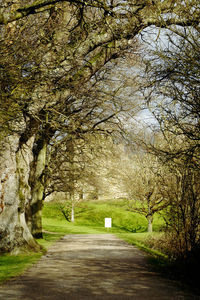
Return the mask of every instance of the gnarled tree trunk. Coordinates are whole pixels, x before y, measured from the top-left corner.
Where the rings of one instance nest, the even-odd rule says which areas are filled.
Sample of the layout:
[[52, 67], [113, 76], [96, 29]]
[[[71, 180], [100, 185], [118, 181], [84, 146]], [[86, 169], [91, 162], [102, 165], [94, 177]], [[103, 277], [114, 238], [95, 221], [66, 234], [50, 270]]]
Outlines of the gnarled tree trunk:
[[1, 181], [0, 188], [1, 197], [0, 226], [0, 252], [10, 252], [17, 253], [23, 250], [32, 250], [36, 251], [40, 249], [40, 247], [35, 241], [27, 225], [25, 218], [25, 208], [30, 198], [30, 189], [28, 181], [30, 170], [30, 163], [32, 160], [32, 147], [34, 139], [32, 136], [25, 144], [20, 144], [20, 135], [14, 134], [4, 138], [1, 142], [0, 157], [0, 177]]

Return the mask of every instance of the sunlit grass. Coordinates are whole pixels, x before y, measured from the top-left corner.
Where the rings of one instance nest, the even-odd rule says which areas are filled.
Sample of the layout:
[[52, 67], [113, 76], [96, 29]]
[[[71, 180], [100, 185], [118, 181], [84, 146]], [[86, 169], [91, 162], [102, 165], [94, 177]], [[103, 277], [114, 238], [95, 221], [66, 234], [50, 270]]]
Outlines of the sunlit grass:
[[[50, 218], [43, 218], [43, 227], [45, 231], [49, 232], [53, 232], [63, 234], [95, 234], [108, 233], [125, 232], [115, 227], [107, 229], [102, 225], [97, 224], [87, 221], [89, 222], [84, 222], [84, 219], [80, 219], [74, 222], [75, 223], [68, 222], [65, 220], [58, 220], [60, 221]], [[86, 223], [85, 225], [83, 224]]]
[[2, 282], [6, 280], [19, 275], [23, 273], [26, 269], [34, 264], [42, 255], [42, 253], [33, 253], [29, 255], [12, 255], [14, 256], [8, 255], [4, 255], [0, 256], [0, 282]]

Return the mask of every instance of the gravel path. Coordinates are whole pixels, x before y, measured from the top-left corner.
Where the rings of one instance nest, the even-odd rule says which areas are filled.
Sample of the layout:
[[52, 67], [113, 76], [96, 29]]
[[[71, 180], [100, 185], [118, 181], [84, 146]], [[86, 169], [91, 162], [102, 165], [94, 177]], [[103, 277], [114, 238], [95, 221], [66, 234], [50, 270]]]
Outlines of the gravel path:
[[189, 293], [182, 291], [176, 282], [164, 279], [157, 274], [148, 270], [146, 256], [133, 246], [127, 244], [111, 234], [102, 234], [96, 235], [92, 234], [90, 235], [68, 235], [63, 238], [52, 246], [48, 251], [46, 255], [42, 257], [38, 263], [28, 270], [21, 276], [13, 280], [9, 281], [4, 285], [0, 286], [0, 299], [5, 300], [83, 300], [98, 299], [102, 300], [113, 299], [119, 299], [124, 300], [128, 299], [141, 300], [159, 299], [196, 300], [200, 298]]

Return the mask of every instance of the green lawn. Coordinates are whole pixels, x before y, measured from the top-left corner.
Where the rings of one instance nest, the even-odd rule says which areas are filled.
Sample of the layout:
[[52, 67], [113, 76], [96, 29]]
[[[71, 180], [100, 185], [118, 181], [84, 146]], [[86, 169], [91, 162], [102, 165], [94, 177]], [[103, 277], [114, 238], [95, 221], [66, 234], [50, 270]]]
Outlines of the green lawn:
[[12, 255], [14, 256], [8, 255], [1, 255], [0, 258], [0, 282], [4, 281], [8, 279], [19, 275], [23, 273], [24, 269], [25, 270], [33, 264], [41, 257], [42, 253], [33, 253], [35, 254], [25, 255]]
[[[104, 218], [108, 217], [112, 218], [112, 227], [118, 230], [133, 232], [146, 232], [147, 230], [148, 223], [145, 217], [140, 215], [141, 214], [131, 212], [127, 210], [127, 200], [109, 200], [107, 201], [95, 201], [91, 202], [87, 201], [81, 202], [75, 209], [75, 213], [76, 225], [97, 227], [102, 228], [104, 227]], [[46, 203], [43, 212], [43, 218], [53, 218], [63, 220], [63, 216], [60, 207], [60, 203]], [[155, 214], [153, 225], [153, 228], [156, 232], [161, 230], [164, 224], [164, 220], [159, 214]]]

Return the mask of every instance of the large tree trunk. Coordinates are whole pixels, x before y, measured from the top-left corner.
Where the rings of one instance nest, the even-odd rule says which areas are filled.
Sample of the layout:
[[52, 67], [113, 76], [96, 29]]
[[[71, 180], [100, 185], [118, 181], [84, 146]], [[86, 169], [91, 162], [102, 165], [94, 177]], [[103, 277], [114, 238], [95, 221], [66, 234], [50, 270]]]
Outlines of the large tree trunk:
[[32, 195], [30, 205], [30, 209], [29, 224], [32, 234], [35, 238], [41, 238], [43, 237], [42, 230], [42, 212], [44, 197], [44, 190], [45, 182], [44, 173], [46, 164], [47, 144], [45, 140], [43, 140], [40, 144], [40, 145], [34, 160], [34, 167], [32, 171], [33, 180], [32, 181]]
[[41, 248], [35, 241], [29, 230], [29, 229], [25, 220], [25, 208], [31, 196], [29, 184], [28, 182], [30, 170], [30, 163], [32, 160], [32, 147], [34, 139], [32, 136], [26, 143], [21, 145], [20, 140], [20, 136], [16, 134], [13, 134], [1, 140], [0, 159], [0, 179], [1, 181], [0, 186], [1, 204], [0, 217], [1, 221], [0, 228], [0, 252], [10, 252], [17, 253], [23, 250], [32, 250], [37, 251]]

